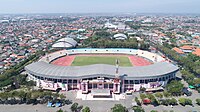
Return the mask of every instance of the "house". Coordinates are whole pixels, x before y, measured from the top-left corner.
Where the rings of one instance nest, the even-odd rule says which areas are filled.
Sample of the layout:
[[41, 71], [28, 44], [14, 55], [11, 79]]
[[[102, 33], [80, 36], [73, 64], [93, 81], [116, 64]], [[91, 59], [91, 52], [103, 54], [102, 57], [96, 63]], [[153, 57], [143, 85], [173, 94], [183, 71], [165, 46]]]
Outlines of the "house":
[[192, 53], [193, 54], [199, 56], [200, 56], [200, 48], [195, 49]]
[[181, 55], [185, 54], [182, 50], [176, 47], [173, 48], [173, 49], [176, 53]]

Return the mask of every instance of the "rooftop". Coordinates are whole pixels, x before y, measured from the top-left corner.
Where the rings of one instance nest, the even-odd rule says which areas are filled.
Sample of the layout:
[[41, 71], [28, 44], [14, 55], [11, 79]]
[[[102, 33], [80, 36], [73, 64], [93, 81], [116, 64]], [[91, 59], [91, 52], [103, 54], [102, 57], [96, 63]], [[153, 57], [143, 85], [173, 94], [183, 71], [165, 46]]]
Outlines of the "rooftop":
[[200, 56], [200, 48], [196, 48], [198, 49], [195, 49], [194, 53], [193, 51], [192, 54], [199, 56]]
[[180, 54], [184, 54], [184, 52], [180, 49], [176, 47], [174, 47], [173, 50]]
[[[30, 73], [34, 74], [38, 76], [43, 76], [51, 78], [85, 78], [97, 76], [102, 75], [100, 76], [110, 77], [114, 78], [116, 74], [116, 67], [112, 65], [101, 64], [97, 64], [85, 66], [59, 66], [47, 63], [42, 61], [40, 62], [33, 63], [25, 67], [25, 71], [26, 70]], [[139, 67], [136, 66], [132, 67], [119, 67], [119, 74], [122, 75], [126, 74], [128, 78], [135, 78], [133, 79], [139, 78], [154, 77], [159, 76], [173, 72], [177, 71], [179, 68], [172, 64], [167, 62], [160, 62], [151, 65]]]

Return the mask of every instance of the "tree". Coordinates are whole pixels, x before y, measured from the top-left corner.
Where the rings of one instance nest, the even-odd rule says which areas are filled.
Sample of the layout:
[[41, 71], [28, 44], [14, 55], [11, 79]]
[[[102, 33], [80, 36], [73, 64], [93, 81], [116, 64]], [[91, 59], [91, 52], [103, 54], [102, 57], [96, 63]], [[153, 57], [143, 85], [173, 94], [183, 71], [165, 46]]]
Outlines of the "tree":
[[95, 32], [95, 35], [100, 38], [108, 38], [112, 35], [110, 33], [102, 30], [102, 31]]
[[157, 112], [159, 111], [153, 110], [149, 111], [152, 112]]
[[72, 104], [71, 108], [70, 108], [72, 112], [77, 112], [81, 110], [83, 106], [79, 106], [79, 104], [77, 103], [73, 103], [75, 104]]
[[158, 101], [153, 94], [147, 94], [147, 97], [151, 100], [151, 104], [155, 106], [159, 105], [159, 102]]
[[140, 91], [143, 92], [147, 91], [146, 90], [146, 88], [142, 87], [140, 87]]
[[70, 108], [72, 112], [76, 112], [78, 107], [78, 103], [73, 103], [75, 104], [72, 104], [71, 108]]
[[0, 80], [0, 87], [2, 87], [13, 84], [13, 79], [14, 77], [19, 75], [20, 71], [27, 65], [31, 63], [31, 62], [36, 60], [42, 55], [44, 55], [44, 52], [42, 51], [38, 51], [33, 55], [29, 56], [28, 59], [26, 59], [23, 61], [14, 66], [9, 69], [5, 70], [1, 75]]
[[24, 100], [26, 96], [25, 97], [26, 93], [25, 92], [21, 90], [20, 92], [19, 90], [18, 96], [22, 102]]
[[67, 97], [63, 94], [61, 94], [59, 95], [60, 99], [65, 99]]
[[186, 105], [193, 105], [192, 102], [192, 101], [193, 100], [189, 99], [184, 100], [186, 101]]
[[167, 100], [161, 100], [161, 104], [167, 106], [169, 105], [169, 101]]
[[61, 109], [57, 110], [59, 111], [55, 111], [58, 112], [65, 112]]
[[114, 112], [128, 112], [127, 108], [124, 106], [120, 104], [115, 104], [114, 107], [111, 108], [111, 111]]
[[144, 99], [148, 97], [144, 94], [140, 94], [140, 98], [143, 100]]
[[1, 93], [0, 94], [0, 98], [4, 100], [7, 100], [9, 96], [8, 92], [3, 92]]
[[186, 105], [185, 100], [185, 98], [180, 98], [178, 99], [179, 103], [180, 104], [184, 106]]
[[160, 102], [155, 98], [156, 99], [152, 99], [151, 102], [152, 105], [156, 106], [160, 105]]
[[196, 104], [200, 105], [200, 99], [196, 99]]
[[138, 98], [139, 97], [135, 97], [135, 102], [136, 100], [137, 105], [141, 106], [141, 103]]
[[159, 92], [158, 92], [154, 94], [156, 95], [155, 96], [159, 98], [163, 98], [163, 94]]
[[181, 95], [182, 90], [183, 88], [183, 84], [179, 81], [174, 80], [172, 81], [168, 84], [167, 85], [166, 87], [168, 92], [172, 94], [173, 95], [177, 96]]
[[184, 106], [187, 105], [192, 105], [192, 100], [187, 98], [179, 98], [179, 100], [178, 100], [180, 104]]
[[135, 112], [145, 112], [143, 108], [139, 106], [135, 106], [132, 108], [134, 111]]
[[155, 99], [154, 95], [151, 94], [147, 94], [147, 98], [149, 98], [151, 100]]
[[87, 106], [81, 111], [84, 112], [91, 112], [90, 108]]
[[163, 94], [165, 97], [168, 97], [172, 95], [166, 91], [164, 91]]
[[176, 99], [174, 98], [170, 99], [169, 100], [169, 105], [177, 105], [178, 104]]

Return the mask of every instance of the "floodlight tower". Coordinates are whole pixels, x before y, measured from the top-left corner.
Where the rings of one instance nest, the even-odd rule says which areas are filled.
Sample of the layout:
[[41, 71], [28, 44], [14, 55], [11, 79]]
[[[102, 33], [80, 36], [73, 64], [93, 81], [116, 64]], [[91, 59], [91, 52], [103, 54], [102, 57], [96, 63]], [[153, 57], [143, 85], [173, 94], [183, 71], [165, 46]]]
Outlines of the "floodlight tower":
[[119, 70], [119, 59], [116, 59], [116, 73], [114, 81], [114, 85], [113, 92], [116, 93], [120, 93], [120, 83]]
[[46, 53], [45, 52], [46, 58], [46, 60], [49, 64], [49, 57], [48, 53], [48, 49], [47, 47], [45, 51]]
[[119, 63], [120, 63], [118, 58], [117, 60], [116, 58], [116, 77], [119, 77]]

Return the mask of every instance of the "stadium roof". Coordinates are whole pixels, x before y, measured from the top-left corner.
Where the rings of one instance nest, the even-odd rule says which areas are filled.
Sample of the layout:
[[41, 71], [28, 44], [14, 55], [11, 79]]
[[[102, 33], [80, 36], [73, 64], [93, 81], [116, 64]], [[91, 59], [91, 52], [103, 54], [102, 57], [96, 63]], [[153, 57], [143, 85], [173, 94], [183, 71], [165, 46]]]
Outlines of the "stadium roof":
[[121, 39], [122, 40], [127, 39], [127, 36], [125, 34], [119, 33], [120, 34], [115, 34], [113, 37], [116, 39]]
[[56, 43], [51, 46], [54, 47], [67, 47], [67, 48], [71, 47], [75, 47], [77, 44], [77, 43], [74, 39], [70, 38], [62, 38], [60, 39], [56, 42]]
[[[41, 62], [36, 62], [29, 65], [25, 67], [25, 71], [26, 70], [30, 73], [35, 75], [38, 76], [53, 78], [88, 78], [98, 76], [112, 77], [114, 78], [116, 74], [115, 72], [116, 68], [115, 66], [111, 65], [101, 64], [97, 64], [85, 66], [61, 66], [55, 65], [40, 61]], [[179, 68], [172, 64], [167, 62], [160, 62], [150, 65], [146, 66], [142, 66], [138, 67], [139, 66], [129, 67], [119, 67], [119, 75], [124, 75], [124, 74], [128, 75], [126, 77], [130, 79], [145, 79], [160, 76], [177, 71]]]
[[53, 48], [62, 48], [60, 47], [69, 48], [74, 47], [72, 44], [64, 42], [59, 42], [52, 45]]

